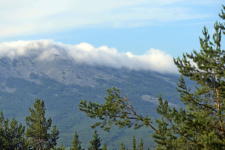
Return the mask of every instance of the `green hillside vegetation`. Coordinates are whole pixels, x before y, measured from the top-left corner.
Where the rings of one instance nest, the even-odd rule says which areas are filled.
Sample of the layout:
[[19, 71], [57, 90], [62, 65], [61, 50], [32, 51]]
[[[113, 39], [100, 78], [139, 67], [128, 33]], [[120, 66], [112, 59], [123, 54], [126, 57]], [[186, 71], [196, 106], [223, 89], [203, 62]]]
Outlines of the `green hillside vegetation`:
[[34, 106], [35, 109], [29, 108], [31, 115], [26, 117], [27, 130], [25, 132], [25, 127], [20, 123], [19, 125], [15, 118], [13, 118], [9, 123], [9, 120], [4, 118], [4, 116], [2, 112], [1, 111], [0, 122], [0, 133], [1, 131], [0, 140], [0, 146], [2, 150], [24, 150], [31, 149], [48, 150], [55, 147], [57, 143], [59, 132], [55, 126], [52, 127], [51, 133], [47, 132], [50, 130], [52, 122], [51, 118], [50, 118], [46, 120], [45, 115], [45, 108], [44, 101], [40, 101], [40, 99], [36, 99]]
[[[29, 107], [30, 115], [26, 117], [26, 122], [27, 128], [25, 131], [25, 127], [14, 118], [10, 121], [4, 117], [3, 113], [1, 110], [0, 119], [0, 146], [1, 150], [58, 150], [65, 150], [66, 148], [61, 141], [61, 146], [56, 146], [59, 138], [59, 132], [55, 124], [53, 127], [51, 118], [46, 119], [45, 114], [45, 105], [43, 100], [36, 99], [34, 103], [34, 109], [30, 108]], [[107, 150], [107, 146], [106, 142], [102, 147], [102, 141], [95, 129], [93, 136], [93, 140], [89, 141], [89, 145], [88, 150]], [[79, 139], [79, 136], [75, 130], [74, 138], [72, 142], [71, 140], [72, 147], [70, 147], [70, 150], [83, 150], [81, 143]], [[137, 150], [136, 145], [136, 140], [134, 135], [132, 143], [133, 143], [133, 150]], [[142, 138], [139, 146], [141, 150], [143, 150], [143, 143]], [[121, 149], [125, 148], [125, 144], [121, 143]], [[52, 130], [49, 132], [50, 128]]]
[[[137, 111], [143, 114], [147, 114], [152, 117], [158, 117], [155, 108], [158, 102], [156, 93], [162, 91], [171, 104], [181, 105], [174, 100], [179, 98], [174, 85], [177, 80], [178, 76], [174, 75], [165, 75], [154, 73], [123, 70], [118, 70], [103, 68], [110, 73], [114, 72], [116, 74], [120, 71], [119, 78], [123, 81], [113, 80], [105, 80], [103, 86], [97, 78], [96, 81], [99, 85], [94, 87], [75, 85], [74, 84], [66, 85], [57, 81], [44, 76], [35, 76], [39, 83], [34, 82], [21, 78], [10, 77], [3, 80], [0, 85], [2, 90], [0, 92], [0, 107], [6, 117], [10, 119], [14, 116], [17, 120], [23, 124], [26, 123], [24, 116], [26, 116], [30, 113], [28, 108], [32, 106], [34, 99], [39, 98], [45, 100], [46, 110], [46, 118], [50, 116], [60, 132], [60, 139], [66, 147], [70, 147], [74, 131], [76, 130], [80, 137], [81, 141], [91, 141], [90, 132], [92, 132], [90, 126], [95, 121], [88, 119], [85, 114], [79, 111], [79, 101], [82, 99], [94, 99], [99, 103], [103, 103], [104, 96], [107, 96], [106, 89], [110, 87], [115, 86], [119, 88], [132, 98], [131, 101]], [[107, 143], [109, 148], [116, 146], [120, 147], [120, 143], [121, 139], [127, 146], [130, 142], [134, 133], [139, 140], [142, 137], [147, 137], [151, 134], [151, 130], [142, 129], [137, 132], [130, 129], [126, 129], [118, 130], [117, 128], [113, 128], [113, 133], [109, 135], [99, 130], [98, 131], [104, 142]], [[152, 139], [143, 138], [144, 143], [151, 143], [151, 147], [155, 145]], [[88, 147], [88, 142], [83, 142], [84, 148]], [[168, 78], [168, 82], [164, 80]], [[101, 67], [99, 70], [103, 70]], [[142, 83], [144, 79], [145, 83]], [[153, 97], [156, 99], [151, 99]]]

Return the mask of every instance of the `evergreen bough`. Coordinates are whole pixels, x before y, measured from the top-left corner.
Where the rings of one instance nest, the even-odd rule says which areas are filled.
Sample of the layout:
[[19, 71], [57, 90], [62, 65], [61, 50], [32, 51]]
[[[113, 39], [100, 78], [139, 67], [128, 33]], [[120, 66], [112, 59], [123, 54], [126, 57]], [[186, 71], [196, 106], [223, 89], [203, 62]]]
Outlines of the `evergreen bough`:
[[[156, 149], [188, 149], [186, 150], [195, 149], [219, 149], [217, 150], [225, 149], [225, 50], [221, 50], [221, 38], [225, 33], [225, 23], [216, 22], [214, 26], [215, 32], [211, 38], [205, 26], [203, 29], [203, 38], [200, 38], [200, 42], [201, 48], [199, 52], [194, 50], [191, 54], [183, 54], [183, 58], [174, 59], [174, 62], [182, 76], [180, 78], [177, 90], [180, 94], [180, 100], [184, 103], [185, 108], [176, 109], [175, 107], [169, 108], [167, 100], [162, 99], [161, 94], [158, 99], [160, 104], [157, 107], [157, 111], [162, 117], [156, 120], [157, 127], [154, 127], [151, 120], [148, 116], [144, 117], [136, 112], [127, 97], [124, 96], [117, 88], [107, 89], [108, 95], [105, 99], [105, 104], [100, 104], [93, 102], [86, 103], [86, 100], [80, 102], [79, 108], [87, 114], [91, 118], [97, 118], [101, 120], [92, 126], [93, 128], [99, 126], [109, 132], [112, 126], [117, 125], [121, 128], [134, 126], [135, 129], [145, 126], [152, 128], [155, 132], [153, 135], [154, 140], [157, 144]], [[183, 76], [184, 76], [196, 82], [195, 90], [188, 89], [186, 86]], [[225, 19], [225, 6], [222, 7], [220, 18]], [[122, 144], [121, 149], [126, 148]]]

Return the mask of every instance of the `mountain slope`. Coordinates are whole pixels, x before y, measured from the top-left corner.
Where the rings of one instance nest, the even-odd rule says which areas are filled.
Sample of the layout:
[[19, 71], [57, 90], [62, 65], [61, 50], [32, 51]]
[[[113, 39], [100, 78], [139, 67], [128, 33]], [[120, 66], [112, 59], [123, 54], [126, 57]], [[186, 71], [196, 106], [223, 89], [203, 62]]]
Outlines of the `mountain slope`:
[[[102, 103], [104, 103], [104, 97], [107, 96], [106, 89], [110, 88], [114, 86], [120, 89], [130, 100], [137, 112], [143, 114], [147, 114], [154, 119], [157, 115], [156, 112], [157, 98], [160, 92], [169, 102], [169, 105], [177, 107], [181, 106], [176, 89], [176, 85], [179, 76], [176, 74], [165, 74], [144, 70], [134, 70], [123, 67], [118, 68], [109, 66], [99, 65], [93, 65], [75, 61], [69, 57], [67, 55], [64, 50], [56, 46], [53, 47], [58, 50], [60, 53], [48, 55], [45, 59], [40, 59], [40, 54], [38, 50], [28, 55], [19, 56], [12, 58], [5, 56], [0, 57], [0, 108], [8, 118], [14, 117], [25, 125], [25, 118], [29, 113], [28, 108], [33, 106], [33, 102], [37, 97], [45, 101], [47, 116], [51, 117], [53, 121], [53, 124], [56, 124], [60, 131], [60, 138], [66, 146], [70, 146], [76, 129], [81, 139], [82, 145], [87, 146], [93, 132], [89, 125], [95, 121], [90, 119], [86, 115], [78, 110], [78, 107], [80, 100], [85, 99]], [[133, 131], [133, 129], [126, 129], [118, 130], [117, 128], [113, 128], [111, 132], [109, 133], [99, 131], [103, 141], [107, 143], [109, 147], [114, 148], [118, 147], [120, 142], [131, 143], [134, 132], [137, 138], [143, 137], [144, 142], [150, 146], [154, 145], [151, 138], [151, 130], [146, 128], [141, 129], [137, 131]], [[48, 49], [39, 51], [47, 52], [50, 50]]]

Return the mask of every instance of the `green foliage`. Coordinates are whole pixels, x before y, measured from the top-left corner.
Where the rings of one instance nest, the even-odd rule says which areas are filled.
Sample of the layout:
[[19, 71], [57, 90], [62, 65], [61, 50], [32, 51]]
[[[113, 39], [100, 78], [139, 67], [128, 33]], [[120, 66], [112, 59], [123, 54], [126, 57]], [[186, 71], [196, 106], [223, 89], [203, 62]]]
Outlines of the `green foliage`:
[[5, 121], [3, 113], [1, 110], [0, 119], [0, 145], [1, 149], [6, 150], [11, 149], [15, 150], [20, 149], [27, 149], [27, 142], [25, 136], [24, 137], [25, 131], [25, 127], [20, 123], [19, 125], [18, 122], [14, 117], [9, 123], [9, 121], [7, 118]]
[[113, 125], [118, 125], [120, 129], [121, 128], [126, 127], [130, 127], [134, 125], [134, 128], [137, 129], [143, 126], [148, 126], [152, 128], [152, 129], [156, 131], [156, 129], [151, 125], [152, 121], [151, 120], [148, 116], [144, 117], [141, 115], [137, 114], [135, 110], [128, 99], [117, 89], [115, 87], [112, 89], [108, 89], [107, 91], [108, 95], [105, 99], [105, 104], [99, 104], [94, 102], [90, 102], [87, 104], [86, 100], [82, 100], [80, 103], [79, 108], [80, 110], [85, 112], [90, 118], [97, 118], [103, 121], [99, 122], [98, 122], [91, 126], [93, 128], [99, 126], [104, 129], [102, 130], [109, 131]]
[[82, 150], [81, 146], [81, 142], [79, 140], [79, 136], [75, 130], [75, 133], [74, 138], [72, 144], [73, 147], [69, 149], [72, 150]]
[[[216, 22], [214, 26], [215, 32], [213, 35], [213, 42], [212, 42], [205, 26], [203, 30], [203, 38], [200, 38], [200, 43], [201, 47], [200, 52], [194, 51], [190, 54], [184, 54], [182, 59], [173, 59], [178, 68], [180, 73], [185, 76], [196, 82], [200, 86], [196, 86], [196, 90], [192, 93], [190, 89], [187, 89], [185, 82], [182, 76], [177, 90], [180, 94], [180, 99], [186, 107], [186, 109], [180, 109], [179, 111], [174, 108], [169, 108], [167, 100], [163, 101], [161, 97], [159, 98], [160, 104], [157, 108], [157, 112], [163, 117], [156, 120], [158, 125], [158, 131], [153, 136], [157, 145], [156, 149], [216, 149], [220, 150], [225, 148], [225, 105], [225, 83], [224, 79], [225, 75], [225, 50], [221, 50], [221, 33], [224, 28], [223, 24]], [[222, 10], [221, 18], [224, 19], [224, 14]], [[223, 5], [223, 11], [225, 8]]]
[[136, 139], [134, 135], [133, 134], [132, 145], [132, 150], [137, 150], [136, 145]]
[[56, 142], [58, 138], [59, 132], [56, 128], [56, 126], [53, 126], [51, 133], [48, 133], [52, 124], [52, 122], [51, 118], [47, 119], [45, 117], [45, 108], [44, 101], [39, 100], [41, 99], [36, 99], [34, 105], [34, 109], [29, 108], [31, 115], [26, 117], [27, 130], [26, 134], [29, 139], [31, 144], [33, 148], [44, 149], [50, 149], [55, 147], [57, 143]]
[[144, 146], [142, 139], [142, 137], [140, 143], [138, 146], [139, 150], [144, 150], [143, 144]]
[[95, 129], [93, 136], [93, 140], [90, 141], [90, 147], [89, 145], [88, 150], [103, 150], [100, 148], [101, 144], [101, 140], [96, 130]]
[[28, 128], [26, 134], [25, 133], [25, 127], [21, 125], [23, 124], [18, 124], [18, 122], [14, 117], [9, 123], [9, 120], [4, 118], [3, 112], [1, 110], [0, 119], [0, 148], [4, 150], [35, 149], [45, 149], [47, 150], [52, 148], [56, 146], [56, 141], [58, 138], [59, 132], [56, 128], [56, 126], [52, 126], [51, 134], [47, 133], [51, 126], [51, 118], [46, 121], [45, 114], [45, 110], [44, 101], [39, 101], [41, 100], [37, 99], [34, 104], [34, 106], [35, 110], [34, 110], [30, 108], [31, 116], [26, 117], [27, 124]]
[[[59, 132], [57, 128], [56, 129], [56, 125], [55, 125], [52, 127], [51, 134], [47, 134], [48, 138], [47, 144], [48, 142], [47, 147], [48, 148], [50, 148], [55, 146], [56, 144], [57, 146], [57, 141], [59, 137]], [[61, 143], [62, 145], [62, 142]]]
[[[190, 54], [184, 54], [182, 59], [178, 58], [173, 60], [182, 75], [179, 82], [177, 90], [180, 94], [180, 99], [186, 108], [185, 109], [181, 108], [178, 111], [176, 107], [170, 108], [167, 101], [162, 99], [161, 94], [158, 99], [159, 103], [157, 111], [161, 118], [157, 119], [156, 122], [158, 127], [157, 129], [152, 126], [152, 120], [148, 117], [143, 117], [137, 114], [130, 102], [119, 90], [115, 88], [107, 90], [109, 96], [105, 98], [105, 104], [100, 104], [93, 102], [86, 103], [86, 101], [81, 101], [79, 106], [81, 111], [83, 111], [91, 118], [98, 118], [101, 122], [95, 123], [92, 127], [101, 126], [104, 130], [109, 131], [113, 125], [117, 125], [121, 128], [134, 126], [135, 129], [145, 126], [152, 128], [155, 132], [152, 136], [157, 144], [156, 149], [213, 149], [225, 149], [225, 50], [221, 50], [221, 43], [222, 31], [225, 30], [225, 24], [216, 22], [214, 26], [215, 32], [212, 37], [213, 41], [212, 42], [205, 26], [203, 30], [203, 38], [200, 38], [200, 43], [201, 47], [200, 52], [194, 51]], [[194, 81], [199, 85], [193, 90], [187, 89], [183, 76], [184, 76]], [[219, 16], [223, 19], [225, 19], [225, 7], [224, 5], [222, 11]], [[136, 142], [134, 137], [133, 142], [133, 149], [136, 149]], [[124, 149], [123, 144], [120, 149]]]
[[103, 146], [102, 150], [107, 150], [107, 145], [106, 142]]
[[[133, 134], [132, 145], [132, 150], [144, 150], [144, 144], [142, 140], [142, 137], [138, 146], [138, 149], [137, 146], [136, 139], [134, 135]], [[125, 144], [123, 143], [120, 144], [120, 149], [122, 150], [126, 150]]]
[[121, 143], [121, 147], [120, 150], [126, 150], [125, 144], [123, 143]]
[[65, 150], [65, 147], [61, 141], [61, 144], [59, 150]]
[[60, 147], [54, 146], [54, 148], [49, 149], [51, 150], [65, 150], [66, 149], [62, 142], [61, 143]]

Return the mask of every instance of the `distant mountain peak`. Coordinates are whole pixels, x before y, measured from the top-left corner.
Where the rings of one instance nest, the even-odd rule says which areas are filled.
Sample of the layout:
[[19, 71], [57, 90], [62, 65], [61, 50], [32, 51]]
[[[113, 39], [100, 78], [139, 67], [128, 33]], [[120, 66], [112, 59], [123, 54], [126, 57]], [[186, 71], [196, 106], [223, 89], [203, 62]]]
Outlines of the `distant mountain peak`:
[[93, 66], [102, 66], [115, 68], [119, 69], [120, 68], [126, 68], [132, 70], [138, 70], [153, 71], [161, 73], [173, 73], [177, 74], [177, 68], [173, 63], [172, 56], [162, 51], [155, 49], [151, 49], [142, 55], [135, 55], [130, 52], [124, 53], [120, 53], [114, 48], [110, 48], [106, 46], [95, 47], [90, 44], [86, 43], [81, 43], [77, 45], [73, 45], [63, 44], [59, 42], [55, 42], [51, 40], [37, 40], [35, 41], [20, 41], [0, 43], [0, 60], [4, 57], [8, 57], [12, 60], [21, 58], [22, 57], [35, 59], [37, 61], [55, 61], [59, 59], [62, 60], [70, 60], [75, 62], [73, 63], [78, 63], [85, 64]]

